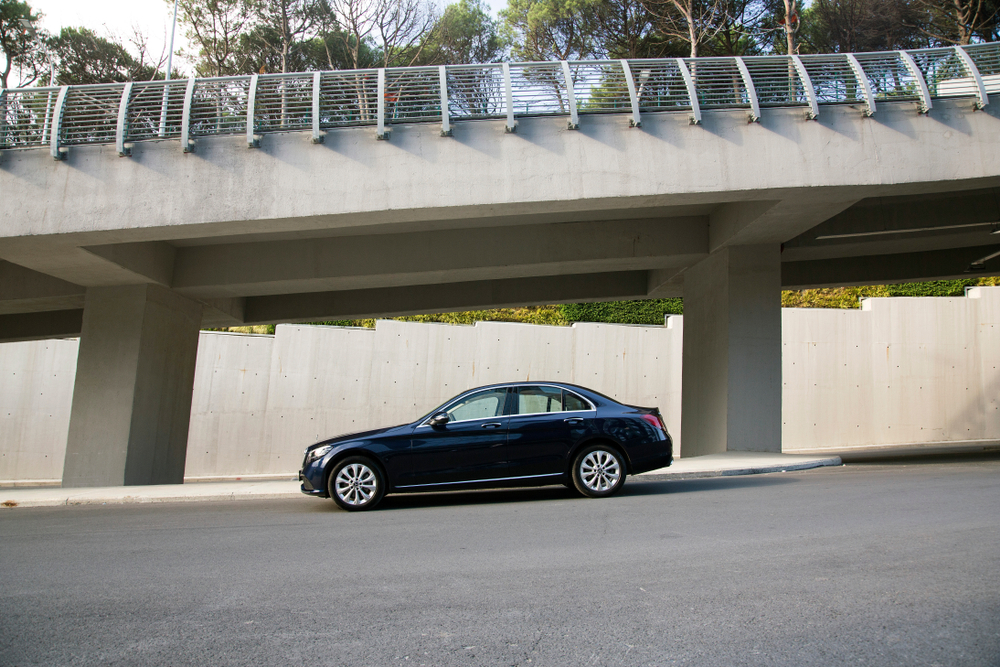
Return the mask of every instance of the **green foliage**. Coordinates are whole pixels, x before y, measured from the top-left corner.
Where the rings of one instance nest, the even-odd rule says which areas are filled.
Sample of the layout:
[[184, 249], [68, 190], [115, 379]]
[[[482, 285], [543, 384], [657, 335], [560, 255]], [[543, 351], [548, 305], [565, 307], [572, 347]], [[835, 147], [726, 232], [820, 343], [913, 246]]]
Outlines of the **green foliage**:
[[839, 308], [843, 309], [860, 308], [860, 299], [865, 298], [890, 296], [886, 286], [865, 286], [859, 287], [826, 288], [799, 290], [786, 290], [782, 292], [782, 307], [791, 308]]
[[[564, 326], [570, 323], [563, 315], [559, 306], [548, 305], [516, 308], [504, 308], [395, 317], [390, 319], [401, 321], [420, 322], [430, 323], [431, 322], [472, 325], [479, 321], [490, 321], [513, 322], [544, 325]], [[347, 320], [316, 322], [312, 324], [334, 326], [350, 326], [374, 328], [376, 319], [363, 319], [361, 320]]]
[[[41, 14], [32, 10], [28, 3], [15, 0], [0, 0], [0, 64], [0, 89], [28, 85], [37, 79], [45, 64], [44, 42], [45, 36], [40, 27]], [[10, 78], [16, 68], [19, 78]]]
[[562, 315], [568, 321], [617, 323], [630, 324], [663, 325], [665, 314], [683, 314], [683, 300], [679, 298], [659, 299], [566, 304], [561, 306]]
[[585, 59], [599, 55], [600, 50], [596, 40], [594, 27], [599, 0], [509, 0], [507, 7], [499, 12], [504, 25], [504, 33], [513, 45], [512, 56], [516, 61], [539, 61]]
[[800, 290], [787, 290], [782, 292], [782, 307], [839, 308], [859, 308], [861, 298], [910, 296], [915, 297], [962, 296], [966, 287], [980, 285], [1000, 285], [1000, 277], [985, 277], [984, 278], [947, 281], [934, 281], [855, 287], [828, 288]]
[[156, 68], [134, 57], [123, 44], [116, 40], [98, 36], [94, 31], [83, 27], [76, 28], [66, 27], [61, 30], [60, 34], [49, 39], [48, 46], [57, 59], [58, 67], [56, 78], [56, 85], [75, 85], [122, 82], [158, 78]]
[[488, 63], [503, 61], [508, 45], [507, 39], [501, 35], [499, 23], [491, 17], [489, 6], [482, 0], [460, 0], [446, 6], [425, 49], [428, 58], [443, 64]]

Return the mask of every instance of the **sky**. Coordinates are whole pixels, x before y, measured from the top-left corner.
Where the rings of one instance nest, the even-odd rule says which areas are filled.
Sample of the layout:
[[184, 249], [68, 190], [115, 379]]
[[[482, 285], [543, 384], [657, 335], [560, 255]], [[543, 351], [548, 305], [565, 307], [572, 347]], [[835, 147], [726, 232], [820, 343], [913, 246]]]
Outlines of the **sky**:
[[[48, 32], [57, 33], [63, 27], [88, 27], [104, 37], [109, 33], [116, 35], [127, 44], [134, 28], [138, 28], [147, 38], [150, 50], [154, 58], [167, 54], [173, 7], [173, 1], [161, 0], [28, 0], [30, 6], [44, 14], [42, 25]], [[190, 49], [182, 26], [178, 26], [175, 42], [173, 67], [186, 74], [190, 72], [190, 64], [176, 55], [178, 51]], [[494, 13], [506, 5], [506, 0], [487, 0]]]

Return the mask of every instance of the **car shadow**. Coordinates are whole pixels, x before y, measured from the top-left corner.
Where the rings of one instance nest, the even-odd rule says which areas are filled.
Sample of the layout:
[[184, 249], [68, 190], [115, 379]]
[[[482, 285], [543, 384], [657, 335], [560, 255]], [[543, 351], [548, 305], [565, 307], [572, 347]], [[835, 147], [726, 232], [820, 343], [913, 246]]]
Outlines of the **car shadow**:
[[501, 489], [469, 490], [389, 495], [384, 498], [375, 511], [387, 511], [412, 508], [465, 505], [482, 505], [508, 503], [546, 501], [582, 498], [579, 493], [560, 485], [555, 486]]
[[755, 475], [726, 476], [707, 478], [668, 480], [652, 480], [648, 481], [632, 478], [623, 488], [619, 495], [650, 495], [688, 493], [760, 487], [767, 487], [794, 483], [798, 480], [794, 477], [767, 474]]
[[[566, 500], [584, 500], [583, 496], [574, 490], [560, 486], [475, 490], [387, 495], [375, 511], [388, 511], [428, 507], [443, 507], [463, 505], [481, 505]], [[630, 478], [617, 496], [626, 497], [717, 491], [741, 488], [764, 487], [793, 483], [795, 478], [766, 475], [753, 475], [754, 476], [725, 477], [679, 480], [646, 480]]]

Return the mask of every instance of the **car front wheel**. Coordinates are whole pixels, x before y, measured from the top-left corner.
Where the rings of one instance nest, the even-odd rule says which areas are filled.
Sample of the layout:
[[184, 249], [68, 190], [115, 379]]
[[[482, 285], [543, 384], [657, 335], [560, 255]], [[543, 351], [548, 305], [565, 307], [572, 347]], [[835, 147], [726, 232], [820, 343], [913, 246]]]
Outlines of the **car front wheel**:
[[385, 483], [379, 467], [370, 460], [364, 457], [355, 456], [347, 458], [337, 463], [330, 474], [328, 490], [331, 497], [342, 508], [349, 511], [368, 510], [377, 505], [384, 495]]
[[623, 458], [619, 452], [613, 448], [603, 445], [594, 445], [583, 449], [576, 458], [573, 467], [572, 475], [574, 486], [580, 493], [589, 497], [604, 497], [612, 495], [620, 489], [625, 479], [625, 470]]

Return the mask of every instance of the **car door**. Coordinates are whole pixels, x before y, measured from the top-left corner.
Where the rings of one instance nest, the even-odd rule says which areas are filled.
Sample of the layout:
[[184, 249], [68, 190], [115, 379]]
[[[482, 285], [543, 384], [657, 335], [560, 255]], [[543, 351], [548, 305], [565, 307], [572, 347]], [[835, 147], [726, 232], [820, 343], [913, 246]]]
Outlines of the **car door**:
[[466, 396], [443, 408], [451, 420], [442, 426], [432, 426], [426, 423], [418, 425], [413, 432], [410, 451], [401, 467], [401, 473], [395, 486], [399, 489], [427, 485], [445, 485], [507, 477], [506, 444], [508, 418], [505, 414], [508, 387], [486, 389]]
[[507, 443], [510, 477], [526, 477], [563, 474], [567, 469], [570, 450], [585, 436], [593, 421], [594, 412], [590, 404], [572, 392], [567, 392], [559, 387], [547, 385], [530, 385], [517, 387], [509, 421]]

